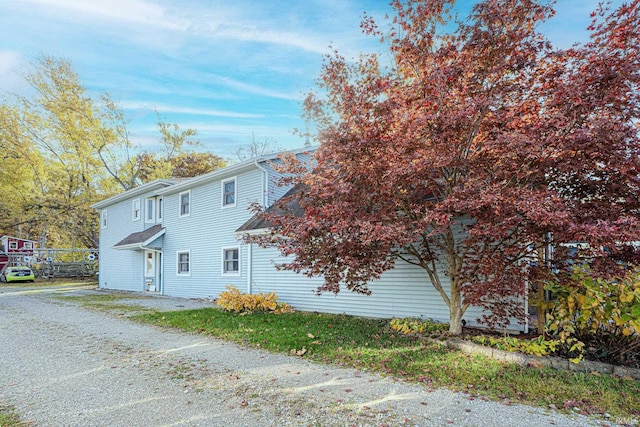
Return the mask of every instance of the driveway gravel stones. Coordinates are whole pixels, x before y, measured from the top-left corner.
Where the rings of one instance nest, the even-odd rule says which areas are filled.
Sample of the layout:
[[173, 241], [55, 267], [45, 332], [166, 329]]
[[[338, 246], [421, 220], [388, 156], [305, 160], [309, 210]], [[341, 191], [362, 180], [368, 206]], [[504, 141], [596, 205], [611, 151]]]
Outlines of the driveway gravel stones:
[[[9, 287], [0, 287], [0, 405], [13, 405], [24, 420], [35, 426], [447, 426], [567, 426], [606, 425], [597, 420], [578, 415], [565, 415], [546, 409], [474, 399], [442, 389], [434, 390], [355, 370], [307, 362], [301, 358], [245, 348], [218, 340], [134, 323], [126, 318], [89, 310], [51, 297], [52, 292], [21, 293]], [[162, 297], [130, 300], [131, 304], [143, 304], [167, 310], [207, 306], [206, 302]]]

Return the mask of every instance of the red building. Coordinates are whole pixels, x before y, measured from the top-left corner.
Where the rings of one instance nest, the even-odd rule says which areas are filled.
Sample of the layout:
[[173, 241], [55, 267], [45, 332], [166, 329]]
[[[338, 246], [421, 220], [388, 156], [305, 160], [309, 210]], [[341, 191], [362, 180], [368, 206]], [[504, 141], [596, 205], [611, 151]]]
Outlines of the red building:
[[9, 236], [5, 235], [5, 236], [0, 237], [0, 272], [8, 264], [10, 259], [15, 263], [17, 259], [22, 260], [22, 257], [27, 256], [33, 256], [36, 243], [36, 241]]

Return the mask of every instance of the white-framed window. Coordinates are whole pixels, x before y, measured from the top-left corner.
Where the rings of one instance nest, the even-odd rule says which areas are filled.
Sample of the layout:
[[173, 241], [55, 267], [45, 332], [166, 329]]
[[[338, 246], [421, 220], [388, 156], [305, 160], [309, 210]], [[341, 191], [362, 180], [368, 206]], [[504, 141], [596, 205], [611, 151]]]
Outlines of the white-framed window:
[[222, 181], [222, 207], [231, 207], [236, 206], [236, 191], [237, 181], [236, 177]]
[[240, 275], [240, 247], [228, 247], [222, 249], [222, 275], [232, 275], [236, 276]]
[[163, 199], [162, 197], [158, 197], [157, 200], [157, 209], [156, 207], [157, 214], [156, 212], [158, 222], [160, 222], [162, 221], [163, 213]]
[[12, 250], [17, 250], [18, 248], [18, 242], [14, 241], [10, 241], [9, 244], [9, 249]]
[[145, 222], [147, 223], [151, 223], [155, 222], [155, 199], [153, 198], [148, 198], [147, 200], [146, 198], [145, 218]]
[[141, 216], [141, 203], [139, 198], [137, 199], [133, 199], [132, 202], [132, 221], [135, 221], [140, 220]]
[[190, 201], [191, 191], [186, 191], [179, 194], [179, 216], [189, 216], [190, 214]]
[[23, 249], [28, 250], [34, 249], [33, 248], [33, 243], [31, 242], [25, 242], [23, 246]]
[[177, 251], [177, 275], [188, 276], [190, 275], [190, 251]]
[[105, 209], [101, 211], [101, 227], [102, 229], [106, 229], [108, 224], [107, 220], [108, 216], [108, 212], [107, 209]]

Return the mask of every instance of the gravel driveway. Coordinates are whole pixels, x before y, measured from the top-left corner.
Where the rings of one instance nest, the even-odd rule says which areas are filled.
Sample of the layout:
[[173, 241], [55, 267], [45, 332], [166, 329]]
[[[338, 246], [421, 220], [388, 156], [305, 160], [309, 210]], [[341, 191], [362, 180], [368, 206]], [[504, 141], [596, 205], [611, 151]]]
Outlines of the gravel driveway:
[[[579, 415], [567, 416], [548, 410], [519, 405], [507, 405], [475, 399], [445, 390], [428, 391], [423, 387], [357, 371], [307, 362], [299, 358], [249, 349], [207, 337], [167, 331], [159, 328], [137, 324], [124, 318], [89, 310], [51, 298], [52, 291], [24, 293], [7, 286], [0, 288], [0, 404], [14, 405], [23, 419], [37, 426], [401, 426], [572, 426], [601, 425], [596, 421]], [[177, 309], [203, 306], [202, 302], [162, 297], [157, 299], [133, 300], [165, 309]]]

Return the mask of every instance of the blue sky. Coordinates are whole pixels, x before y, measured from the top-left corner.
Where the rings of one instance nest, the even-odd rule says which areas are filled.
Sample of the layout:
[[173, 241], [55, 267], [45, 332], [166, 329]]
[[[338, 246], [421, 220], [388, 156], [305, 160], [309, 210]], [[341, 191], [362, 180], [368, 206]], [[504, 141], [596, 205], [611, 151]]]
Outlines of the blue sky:
[[[40, 53], [68, 59], [84, 85], [93, 95], [108, 91], [130, 119], [129, 128], [132, 141], [146, 149], [152, 149], [159, 136], [155, 124], [157, 110], [166, 120], [183, 128], [194, 128], [206, 149], [231, 160], [235, 149], [250, 142], [253, 135], [259, 142], [267, 138], [286, 149], [302, 147], [304, 140], [293, 134], [294, 128], [305, 129], [305, 122], [300, 118], [301, 98], [313, 87], [320, 71], [323, 56], [332, 45], [348, 58], [379, 47], [376, 41], [361, 34], [359, 24], [364, 11], [379, 19], [391, 11], [386, 0], [233, 0], [0, 0], [0, 92], [29, 93], [20, 75]], [[566, 47], [576, 41], [585, 41], [590, 12], [597, 4], [597, 0], [559, 0], [556, 5], [557, 15], [543, 27], [543, 31], [558, 47]], [[467, 10], [474, 1], [462, 0], [457, 3], [462, 10]], [[614, 0], [614, 5], [622, 4], [622, 0]]]

